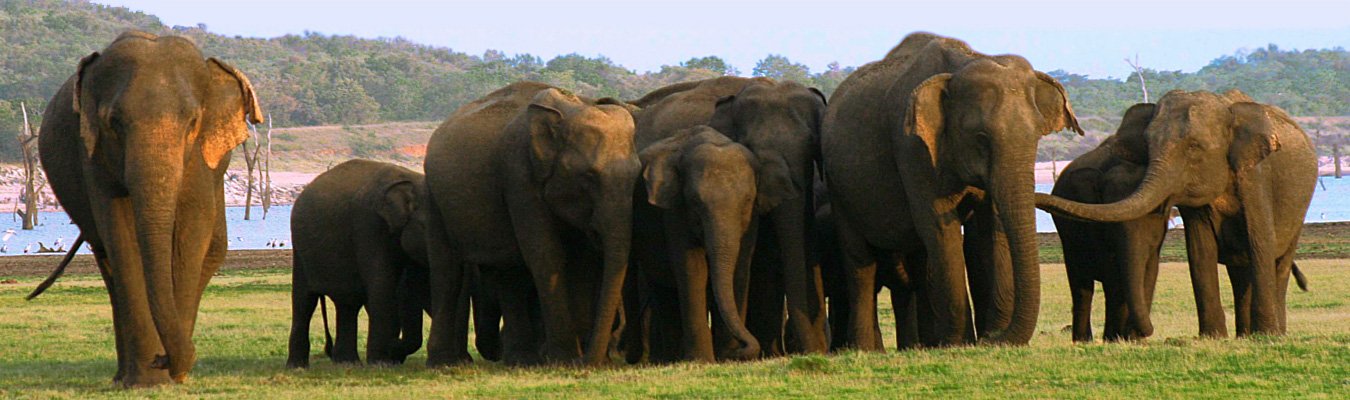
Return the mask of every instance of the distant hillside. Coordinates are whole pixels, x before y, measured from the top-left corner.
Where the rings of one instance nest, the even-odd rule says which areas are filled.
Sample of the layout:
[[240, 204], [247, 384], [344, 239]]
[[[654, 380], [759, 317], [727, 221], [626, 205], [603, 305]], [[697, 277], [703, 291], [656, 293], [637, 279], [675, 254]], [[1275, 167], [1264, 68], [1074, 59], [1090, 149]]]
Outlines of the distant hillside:
[[[505, 84], [522, 79], [542, 81], [589, 95], [631, 99], [667, 84], [740, 72], [715, 56], [695, 58], [648, 73], [638, 74], [602, 56], [563, 55], [547, 61], [529, 54], [508, 55], [496, 49], [477, 55], [395, 39], [367, 39], [309, 33], [266, 39], [229, 37], [211, 33], [206, 25], [168, 27], [153, 15], [82, 1], [28, 0], [0, 0], [0, 125], [0, 162], [15, 162], [20, 154], [12, 138], [19, 129], [19, 102], [27, 103], [31, 112], [44, 109], [51, 94], [72, 74], [78, 58], [102, 48], [121, 31], [134, 28], [161, 34], [174, 34], [193, 37], [207, 55], [220, 57], [248, 72], [259, 93], [261, 102], [277, 127], [314, 126], [351, 126], [400, 121], [439, 121], [460, 105]], [[1238, 87], [1260, 100], [1278, 105], [1298, 116], [1350, 116], [1350, 54], [1345, 49], [1288, 51], [1273, 47], [1221, 57], [1195, 73], [1145, 70], [1144, 76], [1155, 99], [1172, 88], [1222, 90]], [[1063, 71], [1052, 71], [1065, 84], [1080, 116], [1095, 121], [1094, 131], [1110, 132], [1121, 112], [1141, 98], [1136, 75], [1123, 80], [1093, 79]], [[827, 70], [814, 72], [782, 55], [767, 55], [749, 74], [804, 82], [830, 93], [854, 68], [831, 64]], [[1069, 155], [1095, 142], [1089, 140], [1072, 143]]]

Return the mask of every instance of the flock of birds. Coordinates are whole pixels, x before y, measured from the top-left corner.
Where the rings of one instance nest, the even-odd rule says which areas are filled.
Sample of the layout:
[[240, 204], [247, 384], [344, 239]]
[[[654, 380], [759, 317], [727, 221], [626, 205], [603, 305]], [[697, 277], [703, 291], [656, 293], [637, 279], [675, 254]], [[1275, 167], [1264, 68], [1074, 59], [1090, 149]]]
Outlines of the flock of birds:
[[[63, 236], [59, 236], [49, 247], [40, 241], [27, 243], [22, 250], [23, 254], [36, 253], [63, 253], [67, 251], [65, 239]], [[19, 234], [12, 228], [4, 230], [0, 237], [0, 253], [10, 253], [8, 242]], [[273, 238], [266, 243], [266, 247], [275, 249], [286, 248], [287, 242], [285, 239]], [[236, 236], [235, 240], [230, 240], [231, 244], [244, 242], [242, 236]]]

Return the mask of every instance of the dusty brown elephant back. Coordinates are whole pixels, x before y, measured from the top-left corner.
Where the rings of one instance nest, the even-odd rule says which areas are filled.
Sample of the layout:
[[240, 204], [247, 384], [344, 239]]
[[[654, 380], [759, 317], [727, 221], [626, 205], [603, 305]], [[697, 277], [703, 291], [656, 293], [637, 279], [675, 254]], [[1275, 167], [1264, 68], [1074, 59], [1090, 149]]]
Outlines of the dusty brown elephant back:
[[197, 357], [191, 339], [202, 289], [224, 257], [226, 246], [222, 177], [231, 150], [246, 138], [245, 120], [257, 122], [261, 113], [250, 82], [238, 69], [216, 59], [206, 59], [190, 40], [179, 37], [158, 37], [138, 31], [121, 35], [111, 45], [80, 60], [76, 73], [58, 93], [46, 113], [39, 148], [55, 194], [94, 247], [112, 296], [119, 360], [116, 380], [132, 387], [184, 380]]

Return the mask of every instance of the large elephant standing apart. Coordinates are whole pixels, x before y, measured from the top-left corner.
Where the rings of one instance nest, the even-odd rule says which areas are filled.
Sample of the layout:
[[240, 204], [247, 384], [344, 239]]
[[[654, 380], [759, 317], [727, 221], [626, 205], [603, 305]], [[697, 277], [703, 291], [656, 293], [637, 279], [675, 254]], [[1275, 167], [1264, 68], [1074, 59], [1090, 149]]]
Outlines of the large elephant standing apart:
[[1058, 215], [1100, 222], [1129, 221], [1176, 206], [1184, 221], [1193, 288], [1196, 296], [1201, 335], [1226, 336], [1225, 318], [1219, 298], [1217, 278], [1217, 262], [1227, 264], [1234, 289], [1236, 329], [1239, 336], [1254, 333], [1281, 334], [1285, 332], [1285, 299], [1298, 239], [1315, 186], [1317, 174], [1315, 156], [1306, 133], [1279, 108], [1257, 103], [1236, 89], [1221, 95], [1208, 92], [1170, 91], [1159, 100], [1152, 113], [1145, 114], [1148, 151], [1145, 179], [1133, 193], [1116, 203], [1085, 204], [1043, 194], [1037, 197], [1037, 206]]
[[232, 149], [247, 138], [246, 120], [259, 123], [260, 111], [251, 85], [242, 72], [214, 58], [206, 59], [189, 39], [133, 31], [121, 35], [104, 49], [82, 59], [74, 76], [56, 93], [45, 113], [38, 150], [55, 195], [92, 248], [111, 299], [118, 366], [114, 380], [126, 386], [144, 386], [185, 381], [197, 358], [192, 338], [202, 291], [225, 257], [227, 245], [222, 178]]
[[368, 315], [367, 361], [372, 364], [397, 364], [421, 347], [423, 312], [427, 307], [427, 276], [425, 240], [425, 213], [419, 203], [425, 189], [423, 175], [394, 164], [358, 159], [344, 162], [316, 177], [297, 198], [291, 214], [291, 225], [294, 247], [292, 305], [293, 311], [287, 367], [298, 368], [308, 367], [310, 346], [309, 329], [314, 310], [322, 295], [332, 299], [336, 305], [338, 333], [335, 347], [326, 342], [325, 350], [337, 362], [359, 362], [356, 344], [357, 315], [364, 306]]
[[[833, 94], [825, 118], [821, 140], [823, 168], [837, 220], [852, 311], [848, 334], [850, 345], [878, 351], [875, 335], [876, 302], [874, 294], [877, 260], [902, 263], [914, 283], [915, 299], [920, 321], [932, 321], [918, 332], [928, 346], [970, 343], [976, 340], [967, 288], [967, 269], [979, 335], [998, 343], [1023, 344], [1031, 339], [1038, 318], [1039, 280], [1033, 201], [1035, 152], [1040, 136], [1067, 128], [1081, 132], [1063, 87], [1053, 78], [1032, 68], [1024, 58], [1013, 55], [990, 56], [975, 52], [963, 41], [917, 32], [908, 36], [882, 60], [867, 64], [849, 76]], [[901, 302], [895, 309], [904, 310], [911, 306]]]
[[[1104, 339], [1108, 341], [1149, 337], [1153, 330], [1149, 313], [1159, 265], [1159, 254], [1167, 227], [1168, 214], [1164, 213], [1150, 213], [1136, 219], [1117, 223], [1093, 223], [1053, 215], [1064, 251], [1065, 263], [1073, 304], [1073, 341], [1088, 342], [1092, 341], [1091, 312], [1096, 280], [1101, 282], [1106, 299]], [[1144, 134], [1155, 108], [1153, 104], [1138, 104], [1128, 110], [1115, 134], [1065, 167], [1054, 186], [1052, 194], [1070, 200], [1097, 204], [1117, 201], [1132, 193], [1144, 179], [1148, 153], [1148, 143]]]
[[[749, 297], [760, 301], [741, 300], [740, 309], [750, 308], [746, 322], [766, 355], [783, 354], [783, 299], [785, 294], [793, 339], [805, 352], [827, 352], [824, 302], [818, 268], [807, 260], [807, 244], [813, 218], [812, 182], [819, 155], [816, 144], [826, 100], [818, 90], [792, 82], [779, 82], [765, 78], [720, 77], [702, 81], [677, 84], [660, 89], [632, 103], [644, 108], [637, 115], [637, 145], [642, 149], [683, 129], [706, 124], [749, 149], [756, 157], [757, 212], [761, 212], [750, 280]], [[720, 346], [724, 351], [736, 347], [731, 340], [719, 340]]]
[[[458, 109], [435, 132], [429, 142], [425, 166], [429, 199], [427, 241], [431, 275], [433, 323], [428, 344], [428, 365], [435, 366], [467, 361], [467, 317], [461, 296], [467, 265], [477, 265], [487, 281], [497, 282], [503, 318], [503, 360], [509, 363], [533, 363], [539, 360], [569, 361], [581, 356], [580, 346], [585, 346], [584, 362], [595, 365], [606, 361], [613, 322], [619, 305], [630, 250], [632, 198], [640, 166], [633, 140], [633, 123], [629, 108], [614, 99], [587, 100], [541, 83], [521, 82], [504, 87]], [[537, 294], [544, 333], [539, 341], [532, 331], [530, 296]]]

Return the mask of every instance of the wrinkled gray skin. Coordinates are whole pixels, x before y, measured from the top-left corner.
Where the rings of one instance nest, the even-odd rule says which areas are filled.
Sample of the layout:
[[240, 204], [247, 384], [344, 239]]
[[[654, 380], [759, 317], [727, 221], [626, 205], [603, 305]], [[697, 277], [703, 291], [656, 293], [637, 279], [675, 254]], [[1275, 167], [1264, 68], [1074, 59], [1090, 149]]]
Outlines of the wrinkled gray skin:
[[[976, 334], [995, 343], [1026, 344], [1034, 334], [1039, 308], [1039, 276], [1033, 202], [1035, 150], [1040, 136], [1067, 128], [1081, 132], [1061, 84], [1035, 69], [1023, 58], [1013, 55], [990, 56], [975, 52], [959, 40], [917, 32], [908, 36], [882, 60], [863, 66], [848, 77], [832, 95], [821, 135], [823, 168], [837, 220], [852, 311], [847, 337], [849, 345], [868, 350], [881, 350], [875, 335], [875, 278], [878, 261], [897, 261], [915, 280], [912, 288], [925, 345], [951, 345], [975, 342]], [[911, 305], [901, 302], [895, 308], [905, 310]], [[975, 323], [971, 325], [973, 299]]]
[[[591, 100], [577, 97], [540, 83], [522, 82], [506, 86], [460, 108], [436, 130], [429, 142], [425, 165], [430, 201], [427, 242], [431, 276], [433, 323], [428, 344], [428, 366], [467, 362], [467, 302], [461, 299], [467, 265], [476, 265], [485, 277], [495, 276], [503, 319], [503, 361], [513, 364], [576, 361], [580, 356], [587, 365], [607, 362], [612, 326], [620, 303], [631, 243], [632, 198], [640, 166], [633, 142], [633, 122], [628, 106], [610, 99]], [[543, 330], [540, 341], [531, 332], [530, 304], [532, 295], [537, 295]]]
[[391, 164], [366, 160], [350, 160], [334, 167], [315, 178], [297, 198], [291, 214], [291, 227], [294, 246], [292, 296], [293, 312], [287, 366], [291, 368], [308, 367], [310, 346], [309, 333], [310, 321], [321, 295], [332, 299], [337, 309], [337, 337], [329, 355], [336, 362], [359, 362], [356, 345], [357, 314], [365, 307], [368, 316], [367, 361], [372, 364], [398, 364], [422, 346], [422, 311], [427, 307], [425, 235], [426, 217], [419, 204], [425, 187], [422, 174]]
[[190, 40], [179, 37], [159, 37], [141, 32], [127, 32], [107, 47], [82, 59], [74, 76], [55, 94], [45, 112], [38, 152], [55, 195], [92, 248], [111, 299], [118, 366], [114, 380], [125, 386], [138, 387], [185, 381], [197, 357], [192, 337], [202, 291], [223, 260], [227, 245], [222, 181], [231, 150], [247, 137], [246, 120], [258, 122], [260, 114], [250, 81], [236, 69], [213, 58], [207, 60]]
[[[758, 341], [764, 355], [781, 355], [784, 351], [781, 338], [783, 334], [782, 298], [786, 297], [792, 335], [803, 351], [821, 353], [827, 351], [824, 302], [818, 268], [807, 260], [808, 236], [814, 210], [811, 191], [818, 153], [814, 138], [818, 137], [821, 118], [825, 108], [824, 96], [817, 90], [792, 82], [778, 82], [765, 78], [721, 77], [667, 86], [633, 102], [644, 109], [637, 114], [637, 143], [641, 149], [682, 129], [707, 124], [748, 149], [755, 155], [757, 195], [755, 207], [765, 214], [758, 223], [758, 238], [751, 275], [750, 285], [748, 299], [757, 299], [738, 308], [748, 309], [747, 324]], [[719, 350], [740, 348], [727, 339], [719, 341]]]
[[1234, 289], [1237, 335], [1285, 333], [1285, 298], [1298, 239], [1316, 182], [1316, 159], [1307, 135], [1280, 108], [1257, 103], [1236, 89], [1223, 94], [1173, 91], [1160, 98], [1147, 123], [1148, 158], [1145, 179], [1134, 192], [1117, 202], [1095, 205], [1075, 202], [1049, 195], [1037, 195], [1037, 206], [1055, 214], [1092, 221], [1115, 222], [1132, 220], [1177, 206], [1186, 227], [1187, 247], [1202, 336], [1227, 336], [1217, 280], [1217, 262], [1227, 264]]
[[[1106, 298], [1105, 327], [1103, 338], [1108, 341], [1145, 338], [1153, 334], [1150, 311], [1158, 270], [1159, 254], [1167, 228], [1167, 214], [1151, 213], [1136, 219], [1115, 223], [1094, 223], [1058, 216], [1053, 217], [1064, 251], [1065, 263], [1073, 304], [1073, 341], [1078, 342], [1092, 342], [1091, 311], [1096, 282], [1100, 280]], [[1148, 145], [1145, 130], [1155, 108], [1153, 104], [1137, 104], [1128, 110], [1115, 134], [1094, 149], [1075, 159], [1060, 174], [1052, 190], [1053, 195], [1080, 202], [1097, 204], [1118, 201], [1132, 193], [1145, 178]]]
[[[649, 146], [639, 154], [643, 162], [644, 196], [635, 199], [634, 261], [643, 284], [642, 302], [633, 297], [629, 303], [639, 311], [645, 306], [650, 308], [641, 319], [649, 324], [635, 323], [631, 329], [645, 330], [649, 349], [648, 360], [652, 362], [668, 362], [680, 359], [710, 362], [714, 360], [713, 338], [708, 322], [710, 288], [721, 326], [728, 330], [737, 344], [723, 356], [742, 360], [760, 356], [759, 343], [746, 328], [743, 321], [745, 311], [738, 306], [738, 299], [745, 297], [745, 283], [750, 271], [749, 256], [755, 242], [755, 157], [749, 150], [706, 125], [682, 130]], [[630, 360], [641, 360], [640, 354], [629, 354]]]

